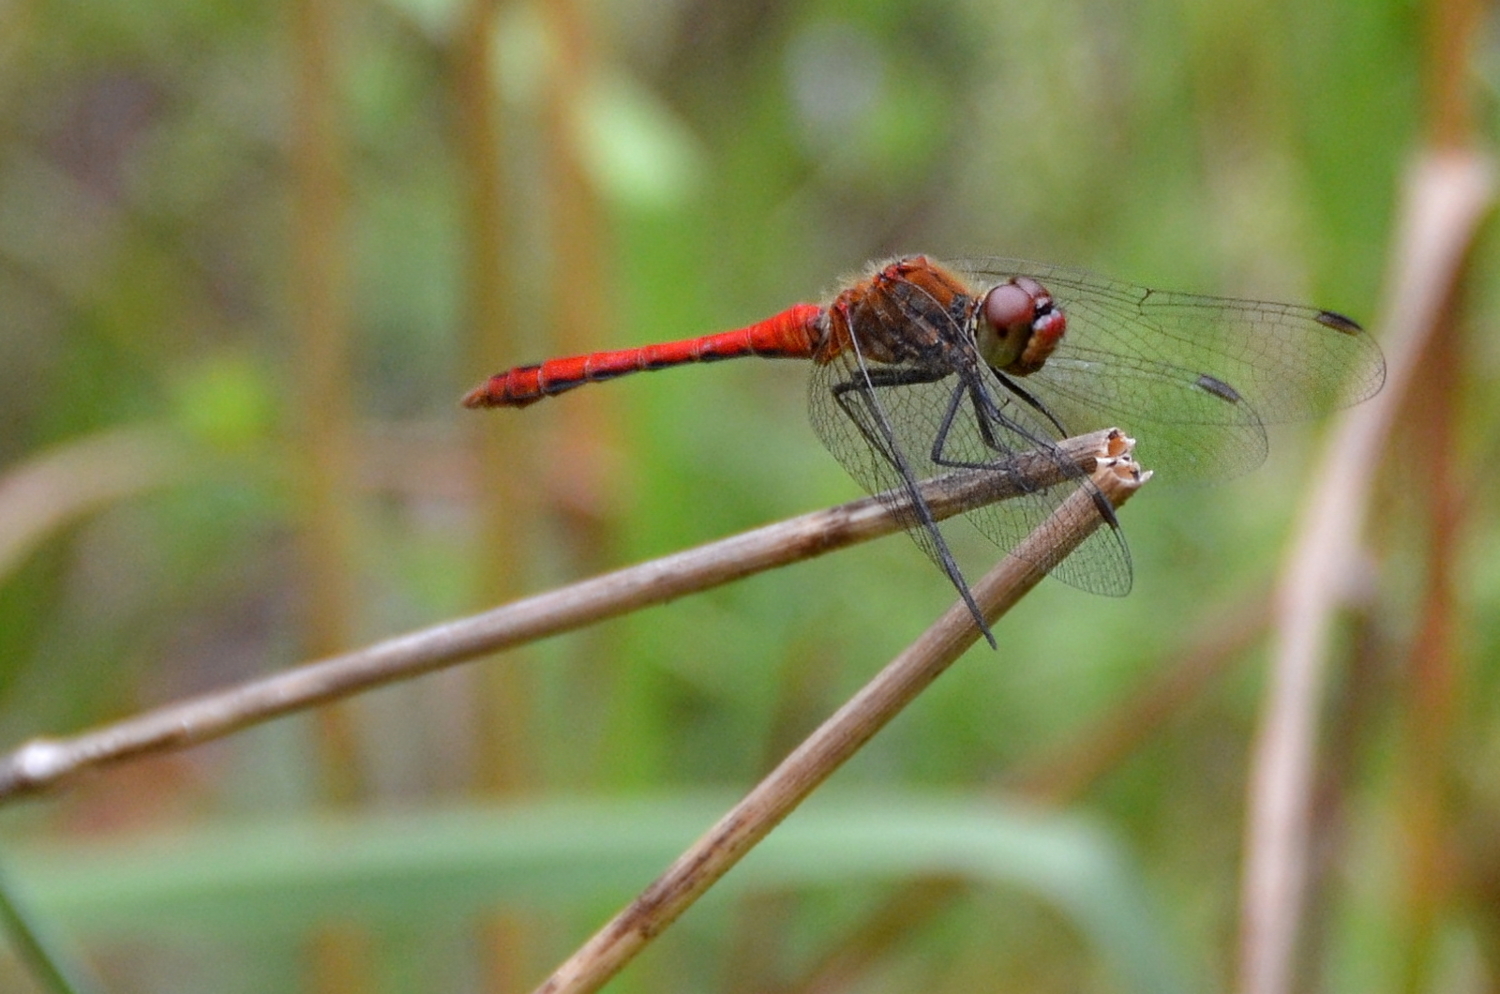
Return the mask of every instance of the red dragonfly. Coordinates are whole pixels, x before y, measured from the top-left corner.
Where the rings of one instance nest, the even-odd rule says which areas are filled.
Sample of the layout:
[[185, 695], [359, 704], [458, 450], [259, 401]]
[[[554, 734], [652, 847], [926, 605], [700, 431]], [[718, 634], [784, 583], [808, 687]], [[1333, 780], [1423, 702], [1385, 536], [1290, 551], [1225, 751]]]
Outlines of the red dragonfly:
[[[1012, 484], [1016, 454], [1036, 450], [1051, 454], [1067, 484], [1044, 489], [1023, 484], [1021, 497], [971, 510], [960, 517], [1008, 552], [1077, 487], [1094, 487], [1055, 445], [1062, 438], [1118, 424], [1141, 436], [1142, 462], [1164, 478], [1222, 479], [1259, 466], [1267, 452], [1266, 424], [1304, 419], [1372, 397], [1384, 384], [1385, 362], [1375, 341], [1353, 321], [1334, 312], [1298, 306], [1161, 292], [1068, 269], [1008, 259], [984, 259], [947, 264], [914, 255], [878, 264], [823, 305], [802, 303], [747, 327], [688, 340], [551, 360], [498, 373], [463, 398], [466, 407], [522, 407], [582, 385], [635, 372], [747, 356], [812, 360], [809, 419], [826, 448], [868, 492], [885, 495], [917, 542], [956, 586], [991, 644], [995, 644], [952, 554], [948, 534], [956, 519], [938, 523], [919, 495], [916, 481], [956, 469], [988, 470]], [[1106, 501], [1096, 492], [1096, 502], [1108, 523], [1063, 561], [1036, 563], [1066, 582], [1092, 592], [1122, 596], [1132, 585], [1129, 553]]]

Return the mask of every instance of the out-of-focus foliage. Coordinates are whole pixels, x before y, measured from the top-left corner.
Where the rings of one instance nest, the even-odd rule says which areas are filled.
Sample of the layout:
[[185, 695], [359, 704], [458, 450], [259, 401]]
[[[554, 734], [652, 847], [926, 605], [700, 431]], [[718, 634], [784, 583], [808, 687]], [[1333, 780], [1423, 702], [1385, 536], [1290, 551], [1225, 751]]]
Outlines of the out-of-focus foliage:
[[[823, 293], [871, 260], [902, 251], [1035, 257], [1160, 286], [1321, 304], [1367, 322], [1376, 318], [1398, 178], [1419, 134], [1417, 13], [1410, 4], [1357, 0], [1195, 3], [1190, 0], [876, 3], [599, 0], [574, 11], [587, 43], [570, 50], [554, 0], [504, 5], [493, 36], [511, 345], [475, 369], [468, 314], [472, 219], [454, 67], [467, 19], [459, 0], [340, 4], [333, 52], [349, 215], [332, 241], [347, 268], [354, 461], [338, 498], [350, 515], [351, 644], [480, 609], [483, 566], [478, 432], [512, 482], [505, 580], [518, 595], [858, 495], [806, 426], [804, 368], [747, 361], [635, 377], [519, 411], [461, 412], [455, 400], [488, 373], [568, 347], [618, 347], [730, 328]], [[311, 404], [300, 402], [292, 152], [298, 73], [289, 6], [159, 0], [16, 0], [0, 8], [0, 748], [296, 664], [308, 649], [300, 461]], [[633, 798], [745, 786], [949, 603], [953, 592], [908, 540], [893, 538], [648, 611], [477, 666], [373, 693], [350, 709], [363, 792], [349, 831], [381, 860], [318, 863], [306, 848], [280, 862], [242, 823], [307, 839], [324, 815], [316, 721], [294, 717], [188, 753], [122, 767], [0, 821], [39, 907], [55, 908], [118, 991], [291, 989], [306, 936], [235, 928], [242, 876], [215, 877], [205, 844], [305, 889], [321, 922], [356, 921], [379, 941], [371, 972], [385, 990], [480, 990], [475, 892], [446, 907], [419, 871], [452, 843], [452, 808], [505, 804], [483, 793], [485, 692], [509, 675], [526, 690], [514, 738], [532, 795], [594, 796], [571, 838], [594, 865], [627, 867], [598, 891], [561, 881], [542, 911], [522, 900], [531, 947], [520, 973], [537, 980], [663, 864], [614, 847], [620, 833], [675, 838], [682, 810]], [[1259, 654], [1248, 652], [1067, 803], [1058, 838], [1056, 875], [908, 860], [882, 875], [859, 859], [889, 844], [867, 825], [818, 835], [848, 875], [751, 861], [731, 898], [686, 918], [620, 989], [768, 988], [798, 976], [913, 874], [963, 875], [970, 883], [871, 966], [865, 988], [1150, 990], [1161, 977], [1217, 985], [1231, 975], [1247, 755], [1259, 705]], [[1001, 651], [974, 650], [837, 778], [852, 818], [877, 819], [888, 800], [893, 833], [976, 824], [961, 802], [934, 802], [926, 822], [903, 807], [1002, 791], [1016, 770], [1045, 770], [1140, 684], [1262, 598], [1302, 493], [1319, 428], [1277, 430], [1267, 466], [1230, 486], [1189, 491], [1156, 480], [1124, 512], [1137, 589], [1116, 602], [1046, 583], [996, 629]], [[1349, 825], [1322, 923], [1324, 988], [1364, 992], [1394, 989], [1380, 969], [1404, 923], [1393, 878], [1389, 730], [1376, 708], [1351, 766]], [[1500, 801], [1490, 685], [1500, 650], [1494, 502], [1473, 509], [1461, 596], [1472, 680], [1462, 822], [1482, 837]], [[183, 838], [194, 893], [226, 926], [183, 943], [171, 914], [90, 934], [88, 880], [67, 872], [70, 845], [91, 860]], [[1412, 625], [1411, 544], [1395, 497], [1377, 571], [1382, 637], [1398, 642]], [[1438, 976], [1500, 975], [1494, 905], [1450, 922]], [[1500, 351], [1484, 340], [1465, 374], [1465, 437], [1478, 453], [1493, 449], [1491, 383]], [[566, 228], [559, 160], [576, 161], [593, 201], [582, 233]], [[1471, 294], [1478, 330], [1493, 326], [1493, 269], [1478, 267]], [[511, 893], [483, 846], [463, 854], [492, 873], [497, 909]], [[570, 237], [592, 247], [588, 271], [563, 271]], [[1133, 963], [1119, 955], [1132, 934], [1162, 943]], [[570, 299], [593, 302], [586, 323], [560, 329]], [[0, 958], [0, 987], [26, 990], [19, 966]], [[771, 900], [791, 925], [765, 924], [755, 900]], [[362, 816], [401, 807], [400, 833]], [[756, 961], [752, 984], [730, 971]]]

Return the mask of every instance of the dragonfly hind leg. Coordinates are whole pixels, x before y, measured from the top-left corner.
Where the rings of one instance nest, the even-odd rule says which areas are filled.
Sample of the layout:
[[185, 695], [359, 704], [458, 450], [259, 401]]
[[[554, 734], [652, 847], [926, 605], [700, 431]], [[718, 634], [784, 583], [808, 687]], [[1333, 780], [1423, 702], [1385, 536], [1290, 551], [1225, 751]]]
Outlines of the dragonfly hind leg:
[[[879, 389], [935, 382], [950, 374], [948, 370], [926, 368], [914, 366], [862, 368], [852, 378], [832, 385], [831, 392], [840, 409], [859, 430], [867, 442], [894, 467], [910, 475], [904, 459], [895, 451], [893, 430], [874, 392]], [[849, 393], [855, 393], [864, 404], [863, 412], [850, 405]], [[881, 429], [879, 437], [870, 430], [872, 425]]]
[[[956, 588], [982, 633], [993, 649], [997, 643], [928, 504], [917, 485], [917, 476], [897, 441], [894, 429], [874, 393], [875, 389], [933, 382], [947, 376], [947, 371], [907, 367], [862, 369], [854, 378], [832, 385], [830, 391], [837, 405], [876, 453], [893, 469], [908, 502], [906, 509], [898, 512], [898, 518], [904, 518], [914, 537]], [[851, 393], [860, 401], [851, 400]]]

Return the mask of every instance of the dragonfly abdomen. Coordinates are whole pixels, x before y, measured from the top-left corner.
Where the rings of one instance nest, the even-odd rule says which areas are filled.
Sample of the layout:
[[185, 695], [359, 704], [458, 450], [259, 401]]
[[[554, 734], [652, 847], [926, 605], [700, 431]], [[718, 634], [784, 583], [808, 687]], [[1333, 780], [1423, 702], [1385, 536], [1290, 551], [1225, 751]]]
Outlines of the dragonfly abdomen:
[[490, 378], [463, 398], [464, 407], [522, 407], [588, 383], [605, 381], [632, 373], [656, 370], [674, 366], [750, 356], [769, 358], [811, 358], [823, 338], [823, 308], [810, 304], [799, 304], [756, 324], [739, 329], [687, 340], [550, 360], [544, 363], [513, 368]]

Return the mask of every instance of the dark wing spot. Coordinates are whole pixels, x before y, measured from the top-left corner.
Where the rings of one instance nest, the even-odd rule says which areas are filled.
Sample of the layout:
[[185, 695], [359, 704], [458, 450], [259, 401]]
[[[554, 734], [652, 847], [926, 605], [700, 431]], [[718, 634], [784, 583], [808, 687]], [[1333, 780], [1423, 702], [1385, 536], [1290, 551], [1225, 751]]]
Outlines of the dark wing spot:
[[1362, 327], [1351, 319], [1335, 312], [1327, 311], [1320, 311], [1316, 318], [1317, 322], [1336, 331], [1347, 334], [1357, 334], [1363, 331]]
[[1240, 403], [1241, 398], [1238, 392], [1227, 383], [1207, 374], [1200, 374], [1197, 379], [1196, 384], [1199, 388], [1232, 404]]

